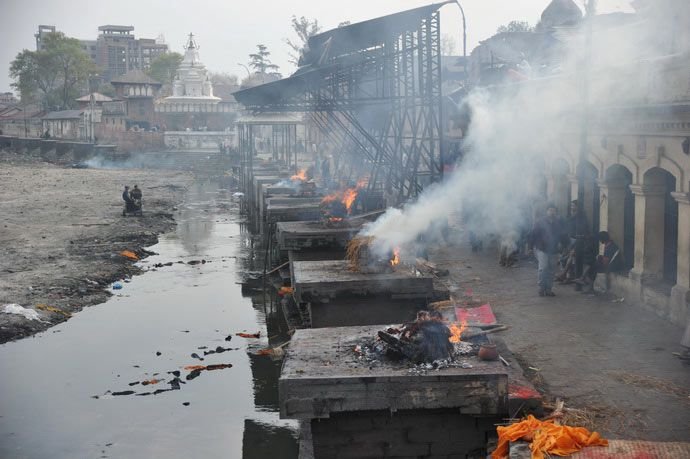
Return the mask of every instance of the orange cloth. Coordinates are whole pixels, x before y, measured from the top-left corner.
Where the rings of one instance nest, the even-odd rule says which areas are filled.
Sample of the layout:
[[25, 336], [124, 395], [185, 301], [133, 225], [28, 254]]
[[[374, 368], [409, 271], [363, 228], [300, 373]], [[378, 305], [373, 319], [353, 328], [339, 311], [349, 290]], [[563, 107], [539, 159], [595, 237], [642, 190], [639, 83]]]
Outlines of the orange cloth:
[[139, 260], [139, 257], [133, 252], [129, 250], [124, 250], [120, 252], [120, 255], [134, 261]]
[[497, 427], [498, 437], [498, 444], [496, 449], [492, 454], [492, 459], [498, 459], [507, 458], [509, 451], [509, 443], [519, 439], [531, 441], [530, 448], [532, 452], [532, 459], [543, 459], [545, 453], [551, 455], [564, 456], [574, 453], [587, 446], [607, 446], [608, 442], [595, 432], [590, 432], [582, 427], [573, 427], [554, 424], [553, 420], [541, 421], [530, 415], [524, 420], [505, 427], [501, 426]]

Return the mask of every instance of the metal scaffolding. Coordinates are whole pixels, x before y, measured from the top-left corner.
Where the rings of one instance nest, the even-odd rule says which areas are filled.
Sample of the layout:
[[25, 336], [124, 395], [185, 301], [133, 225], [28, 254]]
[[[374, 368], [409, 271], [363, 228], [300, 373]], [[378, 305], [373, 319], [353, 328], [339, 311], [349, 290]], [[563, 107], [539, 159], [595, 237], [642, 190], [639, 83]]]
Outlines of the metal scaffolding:
[[307, 112], [311, 122], [336, 149], [337, 173], [340, 179], [368, 177], [370, 190], [383, 189], [389, 197], [399, 202], [418, 194], [423, 187], [442, 178], [443, 170], [443, 118], [441, 96], [440, 8], [444, 3], [438, 3], [335, 29], [311, 37], [297, 72], [288, 78], [235, 93], [236, 99], [254, 112], [277, 111]]

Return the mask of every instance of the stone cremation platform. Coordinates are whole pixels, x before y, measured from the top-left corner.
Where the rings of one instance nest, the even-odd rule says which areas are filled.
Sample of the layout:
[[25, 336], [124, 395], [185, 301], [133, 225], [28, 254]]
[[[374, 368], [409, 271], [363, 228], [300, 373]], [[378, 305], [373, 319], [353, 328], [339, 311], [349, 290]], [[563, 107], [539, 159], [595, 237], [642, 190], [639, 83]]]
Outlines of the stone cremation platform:
[[481, 415], [505, 415], [508, 411], [508, 369], [499, 361], [484, 362], [473, 356], [468, 356], [472, 368], [453, 367], [433, 369], [429, 366], [429, 371], [411, 372], [408, 365], [363, 361], [355, 350], [357, 346], [368, 341], [386, 326], [379, 325], [297, 330], [291, 341], [279, 381], [280, 413], [282, 418], [299, 419], [327, 418], [334, 413], [379, 410], [395, 411], [402, 410], [452, 408], [462, 414]]
[[357, 219], [337, 226], [333, 225], [327, 226], [322, 220], [310, 221], [278, 222], [276, 228], [276, 236], [280, 250], [306, 250], [332, 247], [344, 249], [350, 240], [361, 228], [366, 221], [362, 219]]
[[299, 302], [328, 302], [340, 297], [359, 297], [374, 296], [395, 299], [431, 299], [433, 295], [433, 278], [417, 274], [414, 269], [405, 265], [401, 265], [391, 272], [371, 273], [363, 273], [351, 270], [348, 260], [324, 260], [322, 261], [300, 261], [292, 264], [292, 282], [295, 300]]
[[291, 221], [314, 220], [320, 218], [321, 214], [320, 205], [321, 198], [280, 197], [266, 199], [266, 219], [267, 223], [287, 222]]
[[475, 356], [467, 356], [467, 367], [428, 367], [411, 363], [370, 360], [356, 348], [369, 340], [386, 326], [373, 326], [298, 330], [293, 337], [279, 379], [280, 418], [299, 419], [306, 436], [301, 439], [301, 452], [315, 458], [347, 457], [356, 458], [389, 457], [401, 458], [420, 457], [486, 457], [487, 438], [495, 435], [495, 424], [508, 416], [509, 370], [499, 362], [482, 362]]

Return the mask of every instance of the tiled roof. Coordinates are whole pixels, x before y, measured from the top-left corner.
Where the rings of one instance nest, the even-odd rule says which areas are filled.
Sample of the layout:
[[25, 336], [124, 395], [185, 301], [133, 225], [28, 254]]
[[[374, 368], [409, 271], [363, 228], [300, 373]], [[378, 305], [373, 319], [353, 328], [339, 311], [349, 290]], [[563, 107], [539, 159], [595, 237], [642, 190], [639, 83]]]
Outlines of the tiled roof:
[[149, 76], [140, 69], [133, 69], [125, 74], [118, 76], [114, 77], [111, 81], [111, 83], [118, 84], [141, 84], [162, 85], [162, 84]]

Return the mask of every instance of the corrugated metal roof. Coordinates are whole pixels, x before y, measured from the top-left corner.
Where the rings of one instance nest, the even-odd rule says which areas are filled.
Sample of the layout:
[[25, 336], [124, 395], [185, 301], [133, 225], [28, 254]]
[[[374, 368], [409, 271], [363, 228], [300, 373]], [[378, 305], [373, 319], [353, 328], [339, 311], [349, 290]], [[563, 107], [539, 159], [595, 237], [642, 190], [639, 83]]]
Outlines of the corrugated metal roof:
[[393, 35], [417, 28], [421, 20], [451, 1], [444, 1], [384, 16], [337, 28], [309, 37], [308, 43], [309, 53], [303, 58], [299, 65], [312, 65], [324, 61], [324, 52], [331, 58], [350, 53], [382, 44]]
[[308, 42], [309, 53], [300, 60], [301, 67], [290, 77], [233, 93], [236, 100], [247, 107], [265, 107], [270, 109], [271, 106], [282, 105], [289, 107], [290, 101], [303, 95], [308, 87], [318, 87], [324, 78], [343, 66], [352, 65], [353, 61], [362, 58], [355, 55], [358, 51], [369, 49], [374, 46], [382, 44], [388, 39], [409, 30], [415, 30], [419, 27], [420, 21], [450, 1], [446, 1], [408, 10], [330, 30], [311, 37]]
[[61, 111], [57, 111], [49, 113], [43, 117], [44, 120], [67, 119], [77, 119], [81, 118], [83, 114], [83, 110], [65, 110]]

